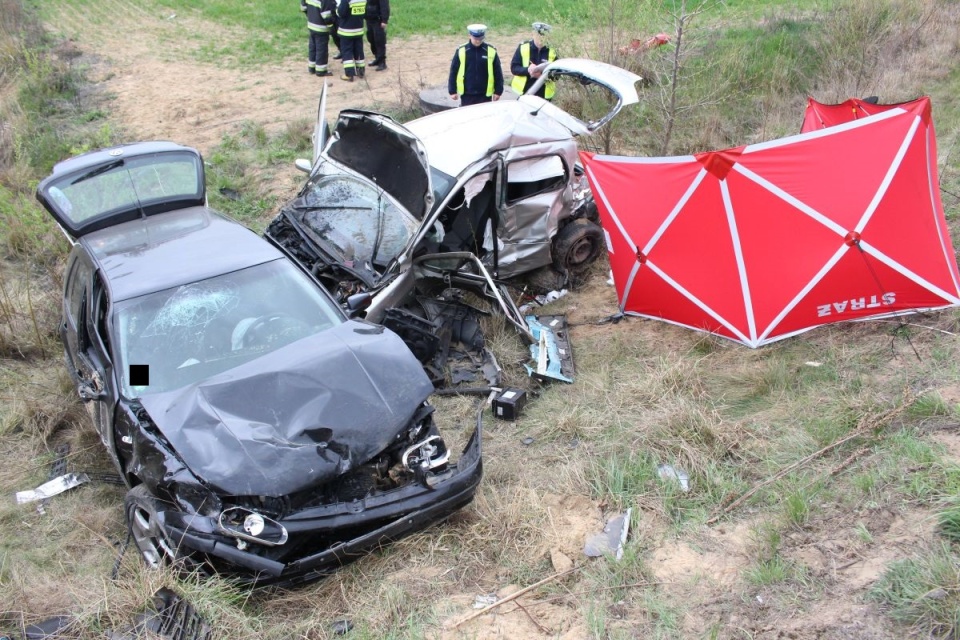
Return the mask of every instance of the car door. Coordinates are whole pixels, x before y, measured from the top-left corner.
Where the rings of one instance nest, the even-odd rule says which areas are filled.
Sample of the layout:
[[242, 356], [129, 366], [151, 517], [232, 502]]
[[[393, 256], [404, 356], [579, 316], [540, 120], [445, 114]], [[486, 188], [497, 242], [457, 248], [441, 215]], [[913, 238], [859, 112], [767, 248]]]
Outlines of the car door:
[[497, 271], [499, 277], [508, 277], [540, 267], [551, 263], [551, 240], [557, 229], [560, 216], [564, 209], [564, 202], [571, 199], [569, 183], [571, 168], [559, 153], [551, 153], [529, 157], [515, 157], [507, 160], [504, 173], [503, 204], [498, 234], [501, 243]]
[[105, 445], [110, 452], [114, 450], [114, 431], [113, 427], [116, 402], [119, 395], [111, 352], [110, 307], [109, 292], [105, 286], [99, 272], [94, 270], [90, 302], [86, 319], [86, 340], [85, 349], [81, 350], [81, 360], [90, 374], [91, 385], [97, 395], [90, 402], [95, 424]]
[[98, 356], [94, 341], [99, 339], [93, 334], [90, 319], [94, 302], [94, 267], [83, 247], [78, 245], [72, 253], [65, 283], [63, 317], [61, 332], [68, 367], [79, 397], [84, 403], [98, 433], [105, 444], [112, 441], [112, 409], [109, 399], [111, 387], [107, 387], [102, 355]]

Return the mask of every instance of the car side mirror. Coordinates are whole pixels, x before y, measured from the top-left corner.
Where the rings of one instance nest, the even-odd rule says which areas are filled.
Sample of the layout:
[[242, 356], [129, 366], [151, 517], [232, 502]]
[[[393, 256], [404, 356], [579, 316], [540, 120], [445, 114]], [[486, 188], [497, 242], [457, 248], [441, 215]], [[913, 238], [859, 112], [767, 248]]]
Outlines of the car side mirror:
[[310, 160], [301, 158], [295, 160], [295, 164], [296, 168], [304, 172], [309, 174], [312, 169], [312, 165]]
[[101, 399], [105, 394], [101, 391], [97, 390], [91, 385], [82, 381], [77, 387], [77, 391], [80, 399], [84, 402], [87, 402]]
[[364, 292], [350, 295], [346, 300], [347, 315], [352, 318], [356, 316], [362, 311], [366, 309], [370, 306], [373, 297], [370, 292]]

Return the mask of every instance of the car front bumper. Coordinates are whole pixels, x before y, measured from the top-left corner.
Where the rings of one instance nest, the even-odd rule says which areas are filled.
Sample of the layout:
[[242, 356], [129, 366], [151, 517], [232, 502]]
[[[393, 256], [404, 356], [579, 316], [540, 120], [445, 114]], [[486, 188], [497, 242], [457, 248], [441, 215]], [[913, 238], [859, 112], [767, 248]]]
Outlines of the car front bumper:
[[289, 546], [308, 538], [342, 538], [343, 531], [359, 532], [346, 540], [340, 540], [322, 550], [302, 555], [293, 550], [285, 557], [282, 547], [275, 547], [274, 559], [253, 551], [265, 549], [257, 544], [237, 545], [239, 539], [224, 535], [217, 529], [216, 518], [193, 515], [172, 509], [158, 513], [158, 519], [171, 542], [184, 553], [197, 552], [226, 562], [242, 582], [255, 582], [259, 585], [274, 584], [294, 584], [319, 578], [381, 546], [439, 522], [469, 503], [473, 498], [482, 476], [481, 436], [482, 430], [480, 419], [457, 463], [441, 474], [430, 488], [415, 482], [398, 489], [351, 502], [304, 509], [277, 520], [290, 534]]

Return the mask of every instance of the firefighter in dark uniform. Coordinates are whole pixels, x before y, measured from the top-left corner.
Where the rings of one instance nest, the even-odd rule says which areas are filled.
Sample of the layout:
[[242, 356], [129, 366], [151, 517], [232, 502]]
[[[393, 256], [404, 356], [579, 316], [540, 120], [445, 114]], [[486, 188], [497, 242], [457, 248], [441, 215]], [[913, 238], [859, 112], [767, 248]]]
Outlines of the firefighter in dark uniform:
[[[557, 57], [555, 49], [547, 45], [545, 41], [547, 35], [551, 29], [550, 25], [540, 22], [535, 22], [532, 26], [535, 35], [531, 40], [523, 41], [518, 47], [511, 62], [511, 71], [514, 77], [510, 86], [520, 95], [524, 95], [540, 77], [541, 73], [536, 67], [543, 63], [553, 62]], [[547, 81], [535, 94], [550, 101], [555, 94], [555, 85], [554, 81]]]
[[452, 59], [448, 81], [448, 91], [454, 101], [459, 97], [461, 106], [465, 106], [499, 100], [503, 90], [503, 74], [496, 48], [484, 42], [487, 26], [482, 24], [471, 24], [467, 28], [470, 37], [470, 41], [458, 47]]
[[338, 32], [344, 72], [340, 79], [352, 82], [355, 77], [364, 77], [365, 71], [363, 40], [365, 25], [366, 0], [340, 0], [338, 11]]
[[309, 38], [308, 45], [308, 73], [324, 76], [332, 75], [328, 69], [328, 55], [330, 32], [333, 25], [336, 6], [335, 0], [300, 0], [301, 11], [305, 12], [307, 17]]
[[387, 36], [386, 31], [390, 15], [389, 0], [367, 0], [366, 17], [367, 38], [373, 58], [372, 64], [377, 71], [387, 70], [386, 61], [386, 52]]

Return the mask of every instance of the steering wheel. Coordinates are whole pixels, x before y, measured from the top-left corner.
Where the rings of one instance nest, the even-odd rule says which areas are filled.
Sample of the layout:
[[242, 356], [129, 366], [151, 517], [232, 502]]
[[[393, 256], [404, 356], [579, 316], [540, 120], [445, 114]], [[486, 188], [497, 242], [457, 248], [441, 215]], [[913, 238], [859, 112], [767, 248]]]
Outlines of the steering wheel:
[[245, 330], [241, 341], [243, 348], [261, 348], [271, 346], [281, 346], [289, 343], [306, 335], [310, 328], [308, 324], [302, 320], [286, 313], [279, 312], [262, 315], [255, 319]]

